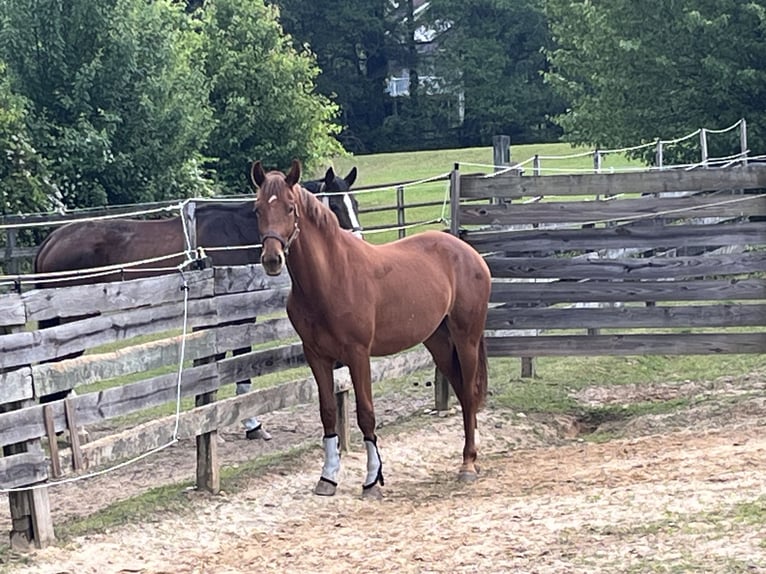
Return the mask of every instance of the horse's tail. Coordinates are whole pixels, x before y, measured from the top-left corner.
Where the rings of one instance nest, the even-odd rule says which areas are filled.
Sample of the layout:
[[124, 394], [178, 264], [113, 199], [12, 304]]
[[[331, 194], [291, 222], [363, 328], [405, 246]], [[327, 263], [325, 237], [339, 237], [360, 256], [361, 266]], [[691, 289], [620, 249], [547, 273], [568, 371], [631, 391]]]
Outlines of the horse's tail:
[[485, 338], [482, 333], [478, 347], [478, 360], [476, 381], [476, 385], [474, 391], [477, 408], [484, 406], [488, 392], [488, 362]]

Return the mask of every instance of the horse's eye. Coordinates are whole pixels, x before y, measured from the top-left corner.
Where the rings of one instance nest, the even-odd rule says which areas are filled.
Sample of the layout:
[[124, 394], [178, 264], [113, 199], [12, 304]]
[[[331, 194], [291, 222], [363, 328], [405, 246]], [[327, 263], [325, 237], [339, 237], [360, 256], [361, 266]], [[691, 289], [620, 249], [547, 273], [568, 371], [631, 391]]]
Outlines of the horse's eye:
[[290, 215], [294, 214], [296, 210], [294, 205], [290, 205], [288, 208], [288, 214], [290, 214]]

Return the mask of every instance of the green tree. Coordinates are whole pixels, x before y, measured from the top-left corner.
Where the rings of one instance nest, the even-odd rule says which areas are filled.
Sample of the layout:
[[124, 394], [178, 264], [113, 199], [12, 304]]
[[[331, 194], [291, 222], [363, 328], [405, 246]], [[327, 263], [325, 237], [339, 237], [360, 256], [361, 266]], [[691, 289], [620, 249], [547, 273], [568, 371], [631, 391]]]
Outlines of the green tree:
[[200, 150], [211, 127], [211, 115], [207, 105], [207, 83], [197, 57], [201, 40], [181, 7], [168, 0], [107, 0], [96, 2], [89, 0], [17, 0], [0, 4], [0, 55], [7, 61], [12, 90], [29, 101], [26, 124], [29, 135], [49, 167], [51, 180], [60, 190], [67, 205], [78, 206], [145, 201], [205, 193], [209, 188], [199, 167], [202, 158]]
[[385, 90], [390, 61], [394, 52], [400, 50], [394, 31], [400, 25], [392, 11], [392, 2], [384, 0], [274, 0], [280, 8], [280, 17], [285, 29], [299, 45], [307, 45], [316, 55], [317, 62], [322, 72], [316, 81], [317, 91], [337, 102], [341, 111], [340, 120], [345, 128], [340, 138], [346, 148], [355, 152], [379, 151], [376, 140], [386, 118], [391, 112], [391, 102]]
[[[624, 147], [660, 138], [669, 139], [691, 132], [700, 127], [725, 127], [744, 117], [748, 120], [750, 147], [755, 150], [764, 149], [766, 133], [766, 30], [766, 1], [758, 0], [614, 0], [609, 2], [593, 0], [547, 0], [547, 10], [557, 46], [549, 51], [551, 70], [547, 77], [553, 87], [571, 103], [571, 108], [556, 119], [571, 142], [602, 147]], [[736, 153], [739, 145], [736, 134], [710, 138], [710, 154], [720, 156]], [[698, 160], [699, 144], [691, 143], [666, 149], [666, 162]], [[653, 151], [641, 152], [648, 160]]]
[[216, 122], [207, 147], [207, 154], [216, 158], [214, 168], [222, 187], [232, 191], [243, 191], [247, 189], [245, 174], [250, 160], [259, 159], [269, 166], [285, 168], [294, 157], [302, 159], [309, 169], [343, 150], [333, 136], [339, 129], [334, 121], [338, 107], [315, 91], [314, 81], [319, 72], [313, 57], [308, 51], [295, 49], [279, 24], [277, 7], [263, 5], [263, 0], [208, 0], [205, 4], [203, 20], [207, 74], [211, 84], [210, 100]]
[[551, 38], [541, 0], [479, 0], [469, 3], [458, 0], [432, 0], [428, 16], [432, 29], [439, 31], [438, 48], [434, 57], [434, 75], [443, 78], [443, 85], [455, 95], [464, 98], [464, 120], [461, 132], [461, 145], [487, 145], [493, 135], [504, 133], [510, 135], [513, 142], [550, 141], [557, 138], [560, 133], [551, 122], [550, 115], [564, 111], [564, 100], [557, 96], [544, 81], [543, 73], [548, 67], [542, 49], [550, 46]]
[[50, 209], [57, 204], [56, 190], [48, 181], [46, 163], [31, 143], [25, 124], [28, 103], [20, 96], [12, 92], [7, 76], [5, 64], [0, 61], [0, 147], [3, 153], [0, 169], [0, 214], [26, 213]]

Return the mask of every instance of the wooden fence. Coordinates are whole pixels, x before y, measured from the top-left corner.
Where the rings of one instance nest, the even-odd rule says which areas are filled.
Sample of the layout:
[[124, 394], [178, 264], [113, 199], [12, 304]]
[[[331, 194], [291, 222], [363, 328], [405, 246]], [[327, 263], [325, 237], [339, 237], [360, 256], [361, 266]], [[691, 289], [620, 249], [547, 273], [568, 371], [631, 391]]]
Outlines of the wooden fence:
[[[486, 256], [493, 274], [493, 291], [487, 326], [488, 351], [495, 356], [766, 353], [766, 224], [756, 219], [766, 217], [766, 166], [755, 164], [724, 169], [532, 177], [515, 172], [493, 176], [451, 174], [450, 227]], [[109, 353], [97, 352], [101, 344], [178, 329], [185, 309], [180, 274], [150, 279], [0, 295], [0, 382], [4, 391], [0, 412], [0, 488], [21, 488], [117, 462], [171, 441], [176, 418], [170, 415], [83, 445], [73, 439], [72, 448], [56, 452], [55, 431], [112, 419], [175, 400], [177, 375], [146, 376], [137, 382], [96, 390], [88, 384], [178, 363], [178, 335]], [[183, 396], [195, 397], [195, 407], [180, 414], [177, 438], [198, 437], [197, 485], [215, 491], [218, 487], [215, 434], [217, 429], [252, 415], [314, 400], [314, 384], [310, 377], [223, 400], [215, 400], [221, 385], [304, 363], [300, 346], [284, 317], [259, 322], [254, 319], [282, 310], [288, 288], [285, 279], [267, 278], [257, 266], [197, 270], [186, 273], [189, 328], [197, 329], [186, 341], [186, 359], [194, 364], [183, 371], [179, 387]], [[53, 538], [47, 488], [33, 488], [10, 493], [14, 541], [44, 544]], [[374, 364], [373, 377], [392, 376], [430, 365], [430, 357], [422, 351]], [[74, 386], [83, 391], [78, 397], [46, 405], [37, 405], [37, 397]], [[218, 360], [214, 357], [242, 346], [242, 340], [255, 344], [281, 340], [276, 346]], [[70, 318], [91, 315], [57, 327], [35, 329], [36, 321], [63, 315]], [[338, 373], [336, 390], [343, 409], [349, 384], [347, 373]], [[437, 380], [437, 409], [445, 406], [447, 386]], [[84, 350], [90, 354], [65, 360], [61, 358]], [[54, 447], [49, 455], [42, 445]]]
[[[180, 395], [195, 398], [195, 407], [180, 413], [175, 439], [197, 438], [197, 486], [216, 492], [219, 487], [215, 433], [247, 417], [315, 401], [315, 384], [311, 376], [217, 401], [216, 392], [226, 384], [304, 364], [302, 347], [283, 312], [289, 285], [289, 277], [270, 278], [255, 266], [212, 268], [131, 281], [0, 294], [0, 352], [0, 384], [3, 390], [0, 413], [0, 489], [13, 489], [45, 484], [49, 480], [108, 466], [167, 444], [174, 439], [175, 415], [149, 420], [131, 429], [122, 417], [161, 405], [174, 404], [179, 387], [178, 370], [181, 337], [178, 333], [186, 312], [189, 334], [184, 344], [186, 365], [180, 378]], [[53, 539], [49, 495], [55, 498], [55, 489], [33, 488], [9, 493], [12, 519], [11, 541], [15, 546], [44, 545]], [[373, 380], [398, 376], [433, 364], [424, 350], [373, 362]], [[58, 450], [56, 432], [110, 420], [119, 431], [82, 445], [73, 431], [70, 448]], [[341, 410], [339, 434], [344, 448], [348, 443], [348, 394], [350, 379], [346, 368], [336, 371], [336, 392]], [[75, 387], [79, 396], [46, 404], [38, 404], [37, 398]], [[220, 357], [244, 344], [253, 344], [272, 344], [239, 356]], [[77, 320], [53, 327], [37, 330], [35, 322], [58, 317]], [[140, 373], [137, 382], [109, 385], [103, 381]], [[124, 344], [118, 351], [103, 352], [103, 345], [123, 340]], [[138, 344], [133, 338], [149, 334], [160, 339]], [[255, 318], [281, 312], [280, 316], [261, 322]], [[164, 367], [167, 374], [151, 374]], [[64, 358], [82, 352], [89, 352], [79, 357]]]
[[753, 164], [722, 169], [674, 170], [611, 174], [527, 176], [510, 173], [493, 177], [461, 176], [456, 169], [452, 181], [452, 229], [485, 255], [493, 276], [493, 290], [487, 326], [489, 355], [528, 357], [536, 356], [749, 353], [766, 353], [766, 223], [766, 164]]

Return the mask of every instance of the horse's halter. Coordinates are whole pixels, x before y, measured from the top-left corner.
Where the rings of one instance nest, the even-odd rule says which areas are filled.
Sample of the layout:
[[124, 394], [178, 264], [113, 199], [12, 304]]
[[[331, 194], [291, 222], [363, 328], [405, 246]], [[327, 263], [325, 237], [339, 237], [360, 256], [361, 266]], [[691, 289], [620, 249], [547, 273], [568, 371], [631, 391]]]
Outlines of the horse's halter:
[[[290, 247], [300, 233], [299, 222], [299, 214], [296, 206], [294, 215], [295, 217], [294, 228], [290, 235], [286, 239], [280, 234], [274, 231], [269, 230], [261, 234], [261, 243], [263, 244], [267, 238], [271, 238], [276, 240], [280, 243], [285, 256], [289, 254]], [[277, 196], [271, 196], [274, 198]]]

